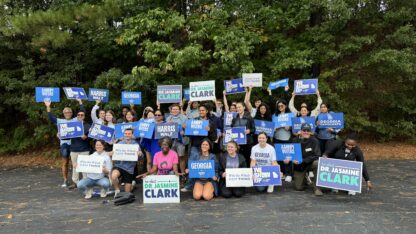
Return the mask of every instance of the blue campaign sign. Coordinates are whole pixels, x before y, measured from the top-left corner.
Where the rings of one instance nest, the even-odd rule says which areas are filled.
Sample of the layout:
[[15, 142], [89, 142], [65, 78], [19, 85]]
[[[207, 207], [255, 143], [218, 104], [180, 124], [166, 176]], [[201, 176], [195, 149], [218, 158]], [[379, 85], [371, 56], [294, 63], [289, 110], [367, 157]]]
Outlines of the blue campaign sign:
[[236, 117], [238, 113], [236, 112], [224, 112], [224, 128], [228, 128], [231, 127], [232, 121]]
[[134, 136], [137, 136], [137, 129], [139, 125], [139, 122], [133, 122], [129, 123], [115, 124], [115, 137], [116, 139], [120, 139], [124, 137], [124, 131], [129, 128], [133, 129]]
[[208, 136], [208, 132], [205, 128], [209, 125], [209, 121], [207, 120], [187, 120], [186, 122], [185, 135], [192, 136]]
[[155, 128], [155, 124], [154, 121], [149, 121], [149, 119], [143, 119], [145, 120], [140, 120], [137, 129], [134, 134], [137, 137], [152, 139], [153, 133]]
[[64, 87], [63, 89], [65, 93], [67, 98], [70, 99], [80, 99], [84, 100], [88, 99], [88, 98], [84, 89], [85, 88], [75, 87]]
[[184, 97], [186, 101], [189, 101], [190, 99], [190, 89], [188, 88], [183, 90], [184, 92]]
[[272, 116], [272, 120], [275, 124], [275, 128], [279, 128], [289, 126], [289, 127], [292, 126], [292, 119], [294, 116], [294, 114], [292, 113], [286, 113], [282, 114], [277, 115], [279, 116], [274, 115]]
[[60, 139], [67, 139], [80, 137], [84, 135], [84, 131], [83, 124], [81, 121], [75, 120], [74, 121], [63, 123], [59, 123], [57, 124], [58, 130], [58, 135]]
[[189, 178], [213, 178], [215, 175], [215, 161], [213, 160], [192, 160], [188, 161], [189, 174]]
[[276, 89], [280, 87], [284, 87], [288, 86], [289, 79], [287, 78], [273, 82], [270, 82], [268, 88], [268, 89], [272, 90]]
[[329, 128], [340, 129], [344, 128], [344, 114], [342, 113], [336, 113], [333, 112], [329, 113], [320, 113], [318, 116], [319, 126], [317, 127], [322, 128]]
[[109, 90], [107, 89], [98, 89], [90, 88], [88, 98], [89, 96], [89, 101], [94, 101], [99, 100], [104, 103], [107, 103], [109, 100]]
[[180, 103], [182, 99], [182, 85], [158, 85], [157, 88], [157, 99], [159, 102], [160, 103]]
[[363, 163], [361, 162], [352, 161], [335, 159], [325, 158], [319, 157], [316, 186], [349, 191], [361, 193], [362, 185], [362, 171]]
[[307, 116], [308, 117], [296, 117], [292, 118], [292, 132], [294, 133], [298, 133], [301, 129], [301, 125], [304, 123], [306, 123], [310, 125], [311, 127], [311, 131], [314, 132], [315, 132], [316, 124], [316, 119], [315, 117], [311, 117]]
[[53, 102], [59, 102], [60, 100], [60, 89], [56, 87], [36, 87], [35, 90], [36, 102], [42, 102], [46, 101]]
[[316, 92], [318, 88], [318, 79], [305, 79], [301, 80], [295, 80], [294, 83], [294, 93], [297, 95], [303, 95], [316, 94]]
[[301, 145], [298, 143], [287, 143], [285, 144], [275, 144], [275, 147], [277, 158], [278, 161], [289, 160], [291, 161], [296, 160], [300, 163], [302, 163], [302, 152]]
[[173, 139], [178, 138], [179, 134], [179, 126], [177, 123], [171, 122], [173, 123], [166, 123], [156, 124], [155, 127], [155, 139], [159, 139], [163, 137], [169, 137]]
[[253, 186], [261, 186], [278, 185], [282, 186], [282, 182], [280, 174], [280, 167], [276, 165], [277, 166], [269, 166], [253, 167]]
[[240, 79], [226, 80], [224, 82], [224, 86], [226, 93], [226, 94], [230, 94], [243, 93], [245, 92], [245, 88], [243, 86], [243, 81], [240, 77]]
[[230, 141], [232, 140], [236, 141], [238, 145], [243, 145], [247, 144], [246, 133], [245, 134], [246, 128], [247, 127], [233, 127], [235, 128], [230, 128], [224, 129], [224, 144], [226, 144]]
[[104, 125], [98, 124], [93, 124], [90, 130], [88, 137], [94, 139], [99, 140], [103, 140], [106, 142], [112, 142], [115, 129], [112, 128]]
[[257, 134], [257, 135], [262, 132], [265, 132], [269, 137], [273, 137], [275, 126], [276, 125], [272, 122], [268, 121], [264, 121], [255, 119], [254, 121], [255, 123], [255, 134]]
[[122, 94], [122, 104], [124, 105], [128, 105], [132, 104], [137, 105], [141, 105], [142, 103], [142, 96], [141, 92], [133, 92], [123, 91]]

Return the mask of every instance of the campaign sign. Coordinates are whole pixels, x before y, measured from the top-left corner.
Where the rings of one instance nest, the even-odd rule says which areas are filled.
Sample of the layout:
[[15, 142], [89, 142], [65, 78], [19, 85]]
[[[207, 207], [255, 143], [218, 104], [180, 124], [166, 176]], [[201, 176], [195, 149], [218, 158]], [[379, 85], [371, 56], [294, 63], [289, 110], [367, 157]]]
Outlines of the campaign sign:
[[316, 186], [349, 191], [361, 193], [362, 185], [362, 171], [363, 163], [361, 162], [344, 160], [325, 158], [320, 157], [318, 165], [317, 177]]
[[76, 120], [74, 121], [63, 123], [59, 123], [57, 124], [58, 128], [58, 134], [60, 139], [67, 139], [81, 137], [84, 135], [84, 131], [83, 124], [81, 121]]
[[213, 160], [192, 160], [188, 161], [189, 174], [189, 178], [213, 178], [215, 175], [215, 161]]
[[231, 127], [232, 121], [236, 117], [238, 113], [236, 112], [224, 112], [224, 128], [228, 128]]
[[176, 138], [178, 138], [179, 132], [179, 126], [177, 123], [171, 122], [173, 123], [166, 123], [156, 124], [155, 127], [155, 139], [159, 139], [163, 137], [169, 137], [173, 139]]
[[246, 127], [232, 127], [234, 128], [230, 128], [224, 129], [224, 144], [226, 144], [230, 141], [232, 140], [236, 141], [238, 145], [243, 145], [247, 144], [246, 134], [245, 131], [246, 131]]
[[288, 86], [289, 79], [287, 78], [285, 79], [279, 80], [274, 82], [270, 82], [268, 88], [270, 90], [274, 90], [280, 87], [284, 87]]
[[75, 87], [64, 87], [63, 89], [65, 93], [67, 98], [70, 99], [88, 99], [88, 98], [84, 89], [85, 88]]
[[243, 80], [241, 79], [234, 79], [232, 80], [225, 80], [224, 83], [224, 89], [225, 87], [226, 94], [230, 94], [243, 93], [245, 92], [245, 88], [243, 86]]
[[129, 123], [115, 124], [115, 137], [116, 139], [120, 139], [124, 137], [124, 131], [129, 128], [133, 129], [133, 134], [136, 136], [137, 129], [139, 125], [139, 122], [133, 122]]
[[272, 120], [275, 124], [275, 128], [280, 128], [288, 126], [292, 126], [292, 119], [294, 116], [294, 114], [292, 113], [285, 113], [283, 114], [279, 114], [278, 116], [274, 115], [272, 116]]
[[278, 162], [279, 161], [289, 160], [291, 161], [296, 160], [300, 163], [302, 163], [302, 152], [301, 145], [298, 143], [287, 143], [285, 144], [275, 144], [275, 148]]
[[215, 80], [211, 80], [213, 81], [190, 82], [190, 101], [199, 101], [210, 100], [214, 100], [216, 99], [215, 92]]
[[183, 91], [184, 93], [184, 97], [186, 101], [189, 101], [190, 99], [189, 90], [190, 92], [189, 87], [188, 89], [184, 89]]
[[137, 137], [143, 138], [152, 139], [154, 130], [155, 128], [155, 123], [153, 122], [151, 122], [145, 119], [146, 120], [140, 120], [138, 126], [133, 134]]
[[242, 76], [243, 82], [243, 86], [246, 87], [250, 87], [248, 86], [255, 87], [262, 87], [262, 73], [243, 73]]
[[180, 203], [180, 190], [179, 177], [175, 175], [152, 175], [150, 176], [146, 176], [143, 180], [143, 203]]
[[77, 165], [76, 170], [77, 172], [90, 173], [102, 173], [102, 170], [104, 161], [104, 157], [100, 156], [84, 155], [78, 155], [77, 160]]
[[316, 119], [315, 117], [311, 117], [308, 116], [304, 117], [296, 117], [292, 118], [292, 132], [294, 133], [298, 133], [301, 129], [301, 125], [305, 123], [309, 124], [311, 127], [311, 131], [314, 132], [315, 132], [316, 124]]
[[344, 114], [342, 113], [336, 113], [330, 112], [332, 113], [320, 113], [318, 116], [319, 126], [317, 127], [322, 128], [329, 128], [340, 129], [344, 128]]
[[89, 101], [94, 101], [99, 100], [104, 103], [107, 103], [109, 100], [109, 90], [107, 89], [98, 89], [90, 88], [88, 98], [89, 96]]
[[181, 102], [182, 98], [182, 85], [158, 85], [157, 88], [157, 99], [159, 102], [160, 103], [177, 103]]
[[128, 105], [132, 104], [137, 105], [141, 105], [142, 103], [142, 96], [141, 92], [133, 92], [123, 91], [122, 94], [122, 104], [124, 105]]
[[303, 95], [316, 94], [316, 92], [318, 88], [318, 79], [305, 79], [301, 80], [295, 80], [294, 83], [294, 93], [297, 95]]
[[114, 144], [113, 147], [113, 151], [112, 160], [115, 161], [137, 161], [138, 159], [139, 144], [124, 144], [120, 143], [122, 144]]
[[226, 168], [226, 187], [252, 187], [253, 185], [253, 172], [252, 168]]
[[88, 137], [94, 139], [99, 140], [103, 140], [106, 142], [112, 142], [114, 133], [115, 130], [113, 128], [103, 125], [94, 123], [91, 128], [89, 132]]
[[255, 119], [254, 121], [255, 125], [255, 134], [257, 134], [257, 135], [262, 132], [265, 132], [267, 136], [272, 137], [273, 137], [275, 125], [273, 122], [268, 121], [264, 121]]
[[192, 136], [208, 136], [208, 132], [205, 128], [209, 125], [209, 121], [207, 120], [187, 120], [186, 122], [185, 135]]
[[280, 166], [276, 165], [278, 166], [269, 166], [253, 167], [253, 186], [263, 186], [276, 185], [280, 185], [281, 187], [282, 183], [280, 173]]
[[42, 102], [46, 101], [53, 102], [59, 102], [60, 100], [60, 89], [56, 87], [36, 87], [35, 90], [36, 102]]

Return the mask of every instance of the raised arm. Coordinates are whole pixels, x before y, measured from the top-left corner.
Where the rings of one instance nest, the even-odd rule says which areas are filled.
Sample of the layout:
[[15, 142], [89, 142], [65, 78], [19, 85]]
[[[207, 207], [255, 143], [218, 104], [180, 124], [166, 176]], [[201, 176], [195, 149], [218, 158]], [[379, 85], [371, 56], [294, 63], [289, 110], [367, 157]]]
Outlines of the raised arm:
[[51, 122], [55, 124], [57, 124], [57, 118], [52, 114], [50, 104], [51, 106], [51, 102], [49, 101], [44, 101], [48, 114], [48, 117]]
[[95, 123], [96, 123], [98, 119], [97, 115], [96, 113], [99, 108], [99, 106], [100, 100], [96, 100], [96, 106], [95, 104], [91, 111], [91, 118], [94, 124]]
[[322, 103], [323, 102], [321, 97], [320, 94], [319, 90], [316, 91], [317, 99], [317, 105], [311, 112], [311, 116], [317, 116], [319, 113], [320, 107]]
[[245, 106], [246, 104], [247, 111], [251, 113], [253, 107], [252, 106], [251, 102], [250, 102], [252, 87], [248, 87], [247, 89], [246, 87], [246, 92], [244, 102]]
[[226, 91], [224, 89], [223, 93], [223, 97], [224, 107], [225, 112], [229, 112], [229, 108], [227, 99], [226, 95]]
[[292, 96], [290, 100], [288, 106], [289, 104], [289, 107], [290, 111], [296, 115], [298, 114], [298, 110], [295, 108], [294, 103], [294, 99], [296, 95], [293, 91]]

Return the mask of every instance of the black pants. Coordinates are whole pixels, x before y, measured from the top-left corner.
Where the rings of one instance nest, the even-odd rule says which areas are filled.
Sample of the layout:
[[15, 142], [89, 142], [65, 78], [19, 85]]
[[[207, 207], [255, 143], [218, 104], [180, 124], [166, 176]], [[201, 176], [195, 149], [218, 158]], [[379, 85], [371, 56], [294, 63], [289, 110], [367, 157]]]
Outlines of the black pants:
[[243, 196], [245, 192], [245, 188], [239, 187], [226, 187], [224, 183], [221, 187], [221, 195], [225, 198], [231, 198], [232, 196], [239, 197]]
[[251, 148], [254, 146], [250, 144], [245, 144], [247, 145], [240, 145], [240, 148], [239, 153], [243, 155], [246, 160], [247, 166], [248, 168], [250, 165], [250, 160], [251, 152]]

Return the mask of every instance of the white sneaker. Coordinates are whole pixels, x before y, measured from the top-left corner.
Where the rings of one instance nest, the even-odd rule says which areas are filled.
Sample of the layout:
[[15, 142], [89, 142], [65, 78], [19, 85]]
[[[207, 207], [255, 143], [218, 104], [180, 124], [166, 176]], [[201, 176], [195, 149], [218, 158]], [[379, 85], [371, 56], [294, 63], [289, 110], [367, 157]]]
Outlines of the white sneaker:
[[100, 196], [101, 198], [105, 198], [107, 195], [107, 190], [103, 188], [102, 188], [100, 192]]
[[286, 176], [285, 181], [290, 183], [292, 180], [292, 176]]
[[93, 189], [92, 188], [88, 188], [85, 193], [85, 199], [89, 199], [92, 198]]
[[332, 193], [339, 193], [339, 190], [337, 189], [332, 189]]
[[189, 192], [192, 191], [187, 188], [185, 187], [179, 190], [182, 192]]
[[114, 197], [116, 197], [120, 192], [120, 190], [115, 190], [114, 193]]
[[355, 196], [356, 194], [356, 192], [349, 191], [348, 194], [348, 195]]
[[132, 187], [133, 189], [136, 185], [136, 181], [134, 179], [132, 182]]
[[65, 179], [64, 182], [61, 186], [63, 188], [67, 188], [68, 187], [68, 183]]
[[305, 177], [308, 185], [311, 185], [312, 183], [312, 181], [309, 175], [307, 174], [305, 174]]
[[267, 193], [273, 193], [274, 189], [274, 185], [269, 185], [267, 189]]
[[314, 174], [313, 171], [310, 171], [309, 173], [309, 177], [312, 178], [314, 178]]

